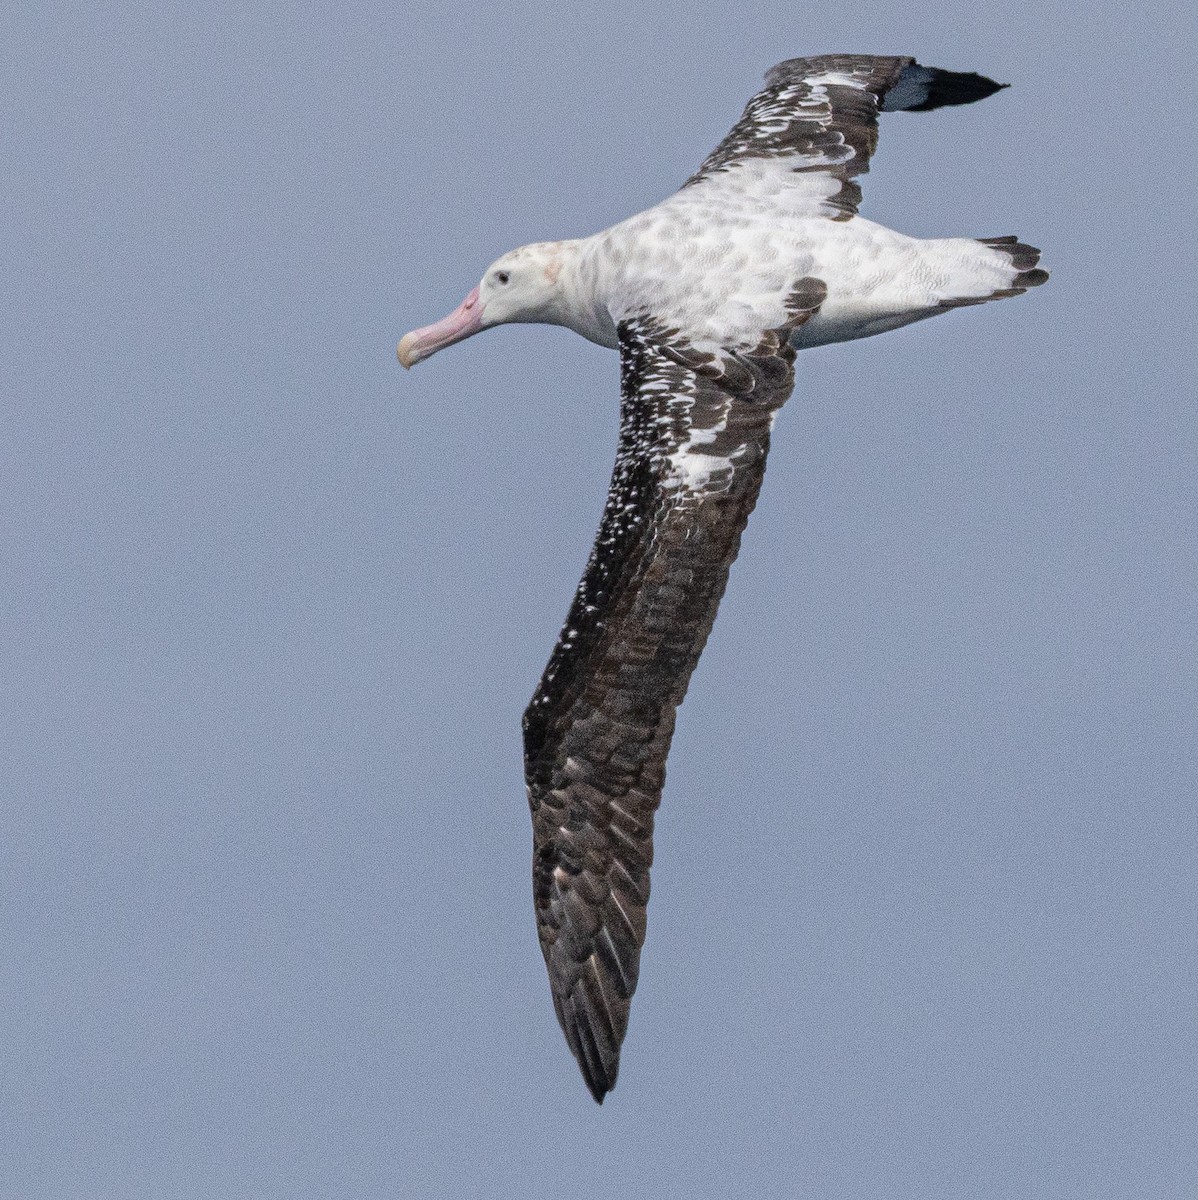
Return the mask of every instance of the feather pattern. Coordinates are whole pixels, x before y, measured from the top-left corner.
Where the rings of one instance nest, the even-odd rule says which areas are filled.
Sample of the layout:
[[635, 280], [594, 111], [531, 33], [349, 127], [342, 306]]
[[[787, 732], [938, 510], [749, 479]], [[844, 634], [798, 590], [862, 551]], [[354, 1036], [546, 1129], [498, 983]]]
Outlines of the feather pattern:
[[[879, 111], [919, 111], [981, 99], [1004, 86], [975, 73], [952, 72], [920, 66], [912, 58], [835, 54], [783, 61], [766, 74], [766, 87], [750, 99], [739, 121], [683, 186], [692, 186], [757, 159], [772, 162], [793, 178], [817, 174], [840, 184], [823, 195], [816, 193], [822, 213], [841, 220], [855, 216], [862, 194], [854, 178], [868, 171], [870, 158], [877, 146], [877, 119]], [[810, 203], [811, 192], [794, 187], [795, 195]]]
[[621, 427], [618, 453], [598, 537], [555, 650], [524, 718], [525, 768], [534, 829], [533, 883], [538, 929], [559, 1020], [592, 1094], [599, 1100], [614, 1086], [645, 934], [654, 816], [660, 800], [676, 714], [713, 623], [741, 537], [761, 486], [773, 417], [794, 386], [790, 330], [814, 313], [825, 292], [818, 280], [796, 289], [789, 325], [767, 333], [751, 352], [702, 352], [649, 318], [625, 320], [619, 327], [622, 373]]
[[789, 60], [773, 68], [733, 129], [673, 196], [592, 236], [519, 247], [496, 261], [458, 309], [439, 322], [407, 334], [398, 347], [405, 367], [490, 325], [531, 320], [565, 326], [600, 345], [621, 351], [620, 445], [598, 536], [558, 642], [524, 718], [525, 771], [533, 826], [533, 886], [537, 925], [557, 1015], [591, 1092], [598, 1101], [614, 1086], [645, 938], [654, 827], [676, 715], [710, 630], [762, 479], [774, 414], [791, 391], [796, 350], [885, 332], [954, 309], [1021, 294], [1047, 280], [1035, 249], [1014, 237], [913, 239], [855, 214], [883, 111], [920, 111], [982, 99], [1003, 87], [980, 75], [925, 67], [906, 57], [829, 55]]

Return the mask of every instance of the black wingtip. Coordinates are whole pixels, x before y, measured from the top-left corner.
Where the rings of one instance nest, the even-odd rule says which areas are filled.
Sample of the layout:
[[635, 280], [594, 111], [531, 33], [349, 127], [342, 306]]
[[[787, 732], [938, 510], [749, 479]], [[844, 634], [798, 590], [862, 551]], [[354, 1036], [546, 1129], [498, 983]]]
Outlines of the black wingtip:
[[569, 1047], [575, 1059], [588, 1090], [595, 1101], [601, 1106], [606, 1095], [614, 1089], [619, 1069], [619, 1043], [611, 1037], [611, 1031], [593, 1023], [594, 1015], [585, 1008], [585, 998], [578, 991], [565, 998], [554, 996], [555, 1008]]
[[909, 107], [907, 111], [927, 111], [940, 107], [972, 103], [986, 98], [1008, 87], [976, 72], [953, 72], [935, 68], [925, 68], [931, 77], [926, 80], [927, 96], [919, 103]]
[[606, 1096], [614, 1089], [618, 1070], [618, 1058], [612, 1062], [598, 1062], [584, 1054], [577, 1059], [584, 1081], [592, 1097], [598, 1105], [602, 1105]]

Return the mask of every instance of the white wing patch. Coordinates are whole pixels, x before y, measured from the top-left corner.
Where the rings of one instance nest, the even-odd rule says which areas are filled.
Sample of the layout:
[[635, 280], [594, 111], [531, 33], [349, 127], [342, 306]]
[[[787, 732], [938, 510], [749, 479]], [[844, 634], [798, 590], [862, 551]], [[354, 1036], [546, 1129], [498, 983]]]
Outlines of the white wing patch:
[[703, 449], [714, 443], [726, 429], [730, 405], [726, 405], [720, 420], [714, 425], [689, 429], [686, 439], [668, 456], [669, 470], [665, 480], [665, 487], [683, 491], [702, 491], [710, 489], [714, 480], [721, 479], [726, 484], [736, 459], [745, 453], [741, 446], [729, 455], [716, 454]]

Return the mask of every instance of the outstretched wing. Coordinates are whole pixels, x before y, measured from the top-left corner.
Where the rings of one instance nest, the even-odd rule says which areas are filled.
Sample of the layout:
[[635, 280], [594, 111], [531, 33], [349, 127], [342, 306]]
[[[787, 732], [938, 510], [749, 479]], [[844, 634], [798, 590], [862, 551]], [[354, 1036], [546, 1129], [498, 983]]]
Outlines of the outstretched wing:
[[[769, 332], [753, 352], [698, 353], [645, 318], [619, 325], [622, 372], [621, 432], [615, 467], [597, 540], [555, 650], [524, 718], [525, 770], [533, 822], [533, 887], [538, 930], [558, 1017], [589, 1088], [598, 1102], [614, 1086], [645, 934], [654, 814], [659, 804], [676, 713], [713, 623], [740, 538], [761, 486], [773, 415], [792, 390], [794, 352], [783, 329]], [[817, 310], [826, 290], [818, 280], [804, 280], [794, 293], [794, 326]]]
[[887, 111], [921, 111], [980, 100], [1005, 87], [983, 76], [923, 67], [911, 58], [852, 55], [829, 55], [783, 61], [766, 74], [766, 87], [749, 101], [742, 117], [684, 186], [692, 186], [741, 164], [770, 165], [793, 176], [795, 203], [839, 220], [854, 216], [862, 194], [854, 178], [868, 171], [869, 159], [877, 145], [877, 114]]

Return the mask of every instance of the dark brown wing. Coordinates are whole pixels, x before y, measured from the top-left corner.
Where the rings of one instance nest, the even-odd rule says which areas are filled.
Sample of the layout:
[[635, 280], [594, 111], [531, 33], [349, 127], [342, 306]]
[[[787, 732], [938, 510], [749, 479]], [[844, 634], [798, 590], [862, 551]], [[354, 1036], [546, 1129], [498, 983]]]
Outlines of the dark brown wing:
[[[533, 821], [533, 887], [538, 930], [559, 1020], [589, 1088], [598, 1102], [614, 1086], [645, 934], [654, 814], [660, 800], [676, 712], [712, 626], [739, 542], [762, 481], [773, 416], [793, 388], [793, 354], [784, 329], [769, 333], [753, 353], [700, 354], [643, 320], [624, 322], [619, 329], [622, 370], [621, 430], [617, 459], [597, 540], [555, 650], [524, 718], [525, 769]], [[794, 294], [795, 325], [816, 310], [824, 295], [822, 282], [806, 279]]]
[[766, 87], [749, 101], [741, 119], [684, 186], [693, 185], [750, 159], [767, 159], [797, 176], [824, 175], [827, 188], [811, 178], [795, 190], [796, 202], [842, 220], [855, 215], [862, 194], [854, 178], [868, 171], [869, 159], [877, 145], [877, 116], [882, 111], [921, 111], [983, 99], [1005, 86], [975, 73], [959, 73], [921, 66], [911, 58], [852, 55], [829, 55], [788, 60], [772, 68], [766, 75]]

